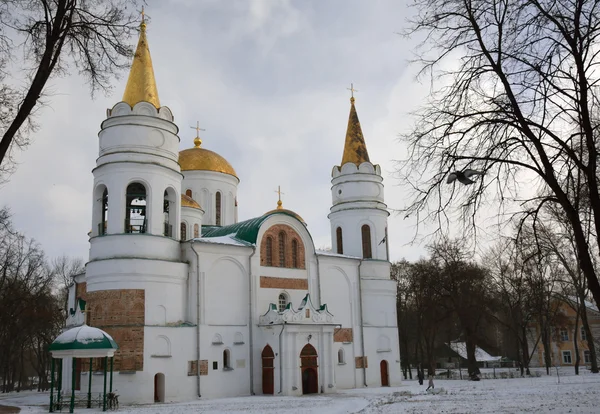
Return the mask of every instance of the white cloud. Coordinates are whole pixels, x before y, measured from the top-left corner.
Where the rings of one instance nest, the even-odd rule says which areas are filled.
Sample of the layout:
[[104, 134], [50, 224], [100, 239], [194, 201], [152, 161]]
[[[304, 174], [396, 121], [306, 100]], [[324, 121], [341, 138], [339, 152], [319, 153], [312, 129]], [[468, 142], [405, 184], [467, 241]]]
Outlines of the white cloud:
[[[349, 108], [347, 88], [352, 81], [360, 91], [357, 95], [357, 108], [372, 161], [381, 164], [385, 175], [387, 205], [393, 209], [402, 208], [406, 196], [391, 174], [402, 150], [396, 135], [411, 122], [406, 113], [417, 104], [426, 87], [415, 82], [412, 73], [405, 70], [411, 43], [397, 35], [407, 15], [403, 3], [394, 0], [374, 2], [352, 1], [337, 2], [245, 1], [179, 1], [149, 2], [148, 13], [152, 18], [148, 32], [161, 103], [171, 108], [180, 129], [181, 149], [192, 147], [194, 131], [188, 128], [199, 120], [205, 129], [202, 145], [228, 158], [241, 179], [239, 190], [240, 219], [255, 217], [275, 207], [277, 186], [282, 185], [284, 206], [294, 210], [306, 220], [317, 247], [331, 245], [328, 215], [331, 203], [330, 184], [332, 167], [340, 162]], [[0, 204], [11, 205], [16, 226], [41, 242], [49, 255], [70, 254], [87, 258], [87, 233], [91, 227], [92, 173], [97, 155], [97, 134], [107, 108], [120, 100], [127, 79], [124, 73], [110, 98], [100, 96], [92, 102], [82, 81], [77, 76], [53, 81], [53, 89], [59, 94], [51, 98], [51, 108], [44, 108], [39, 118], [42, 128], [29, 149], [20, 155], [21, 165], [9, 183], [0, 190]], [[392, 258], [416, 258], [424, 252], [421, 246], [405, 246], [412, 234], [411, 222], [392, 214], [389, 226]]]

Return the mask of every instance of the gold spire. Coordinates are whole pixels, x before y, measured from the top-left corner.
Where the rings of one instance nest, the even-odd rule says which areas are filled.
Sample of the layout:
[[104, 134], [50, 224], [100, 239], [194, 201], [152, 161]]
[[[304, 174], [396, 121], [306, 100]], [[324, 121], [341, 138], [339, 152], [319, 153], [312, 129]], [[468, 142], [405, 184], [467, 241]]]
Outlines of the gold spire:
[[122, 100], [127, 103], [132, 107], [139, 102], [145, 101], [151, 103], [158, 109], [160, 105], [151, 57], [146, 36], [146, 31], [145, 14], [142, 7], [142, 20], [140, 26], [140, 35], [137, 47], [131, 67], [125, 91]]
[[353, 88], [353, 84], [351, 84], [351, 88], [348, 89], [351, 91], [351, 99], [350, 97], [351, 107], [347, 129], [344, 149], [341, 166], [349, 162], [355, 163], [357, 166], [364, 162], [370, 162], [366, 145], [362, 132], [360, 124], [354, 103], [356, 102], [353, 93], [358, 90]]
[[274, 191], [279, 194], [278, 195], [277, 208], [275, 209], [280, 210], [284, 208], [282, 206], [281, 195], [285, 193], [281, 192], [280, 186], [278, 186], [278, 190]]
[[196, 130], [197, 134], [194, 140], [195, 148], [200, 148], [202, 143], [202, 141], [199, 135], [200, 130], [201, 131], [205, 131], [205, 129], [200, 128], [199, 125], [199, 121], [197, 121], [197, 123], [196, 127], [189, 127]]

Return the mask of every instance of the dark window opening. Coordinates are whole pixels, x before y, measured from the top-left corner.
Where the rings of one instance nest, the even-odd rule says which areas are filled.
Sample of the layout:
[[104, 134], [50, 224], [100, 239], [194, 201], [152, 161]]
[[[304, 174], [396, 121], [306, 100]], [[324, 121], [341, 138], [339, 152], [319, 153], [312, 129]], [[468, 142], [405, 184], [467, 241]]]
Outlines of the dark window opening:
[[343, 254], [343, 247], [342, 228], [340, 227], [339, 226], [336, 230], [336, 237], [337, 253], [339, 254]]
[[372, 258], [371, 237], [370, 227], [367, 225], [363, 225], [361, 229], [362, 237], [362, 242], [363, 258]]

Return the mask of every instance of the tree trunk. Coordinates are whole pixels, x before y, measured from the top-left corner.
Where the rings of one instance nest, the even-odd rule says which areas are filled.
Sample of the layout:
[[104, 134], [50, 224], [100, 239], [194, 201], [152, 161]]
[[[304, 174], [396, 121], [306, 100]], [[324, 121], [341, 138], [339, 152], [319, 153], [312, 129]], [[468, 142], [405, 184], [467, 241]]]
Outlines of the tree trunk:
[[466, 329], [465, 333], [467, 357], [467, 365], [469, 377], [472, 379], [481, 373], [477, 364], [476, 356], [476, 344], [470, 331], [471, 330]]
[[542, 330], [542, 334], [541, 337], [544, 350], [544, 361], [546, 369], [547, 375], [550, 375], [551, 359], [551, 353], [549, 341], [549, 335], [547, 329], [548, 328], [544, 326]]
[[585, 305], [585, 298], [580, 296], [580, 302], [583, 306], [581, 313], [582, 326], [586, 333], [586, 340], [590, 354], [591, 362], [591, 373], [599, 373], [598, 363], [596, 357], [596, 352], [594, 339], [591, 329], [589, 325], [587, 314], [587, 309]]
[[527, 327], [523, 326], [522, 329], [522, 337], [518, 339], [521, 343], [521, 352], [522, 364], [523, 366], [521, 370], [521, 374], [523, 377], [523, 367], [525, 370], [526, 375], [531, 375], [529, 365], [530, 360], [528, 344], [527, 337]]

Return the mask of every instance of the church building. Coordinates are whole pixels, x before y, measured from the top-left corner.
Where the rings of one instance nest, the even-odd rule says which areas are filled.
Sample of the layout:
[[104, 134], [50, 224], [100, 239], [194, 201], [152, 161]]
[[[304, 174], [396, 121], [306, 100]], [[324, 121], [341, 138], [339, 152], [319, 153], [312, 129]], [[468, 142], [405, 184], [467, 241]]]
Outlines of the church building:
[[[294, 396], [313, 393], [334, 393], [339, 389], [400, 385], [401, 378], [396, 309], [396, 286], [390, 275], [386, 204], [380, 165], [371, 163], [352, 96], [346, 135], [340, 164], [333, 166], [331, 180], [332, 202], [329, 214], [332, 251], [317, 251], [303, 217], [281, 205], [255, 218], [239, 221], [237, 194], [240, 178], [226, 158], [203, 147], [198, 135], [192, 148], [179, 151], [180, 140], [171, 110], [160, 104], [146, 33], [144, 21], [122, 101], [110, 108], [98, 134], [99, 150], [94, 173], [89, 259], [84, 274], [77, 276], [70, 290], [68, 328], [86, 323], [110, 333], [120, 348], [115, 354], [113, 386], [123, 403], [145, 403], [265, 394]], [[85, 389], [89, 376], [103, 371], [103, 359], [76, 360], [75, 388]], [[63, 391], [71, 390], [72, 361], [63, 361]], [[102, 387], [101, 381], [93, 381], [94, 394]]]

